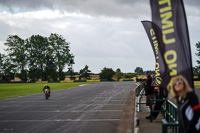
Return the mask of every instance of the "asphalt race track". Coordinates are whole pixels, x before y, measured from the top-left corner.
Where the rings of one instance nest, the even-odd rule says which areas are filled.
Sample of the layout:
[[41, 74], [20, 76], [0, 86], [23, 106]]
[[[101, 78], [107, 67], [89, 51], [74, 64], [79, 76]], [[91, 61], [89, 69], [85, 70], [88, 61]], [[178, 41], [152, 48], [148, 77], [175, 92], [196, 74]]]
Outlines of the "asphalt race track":
[[45, 100], [44, 94], [38, 94], [4, 100], [0, 100], [0, 133], [114, 133], [118, 124], [124, 106], [130, 92], [132, 90], [138, 86], [133, 82], [103, 82], [101, 83], [81, 86], [69, 89], [57, 91], [52, 92], [49, 100]]

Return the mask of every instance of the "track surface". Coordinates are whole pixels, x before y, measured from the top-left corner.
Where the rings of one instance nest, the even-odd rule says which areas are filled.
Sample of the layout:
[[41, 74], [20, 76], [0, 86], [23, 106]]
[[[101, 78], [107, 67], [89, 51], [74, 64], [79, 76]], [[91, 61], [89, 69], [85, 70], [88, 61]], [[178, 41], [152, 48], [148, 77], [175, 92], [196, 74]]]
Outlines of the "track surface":
[[130, 91], [134, 89], [137, 85], [133, 82], [107, 82], [101, 83], [81, 86], [65, 90], [56, 91], [52, 92], [49, 100], [44, 100], [44, 94], [38, 94], [4, 100], [0, 100], [0, 133], [114, 133], [118, 124], [123, 108], [128, 97]]

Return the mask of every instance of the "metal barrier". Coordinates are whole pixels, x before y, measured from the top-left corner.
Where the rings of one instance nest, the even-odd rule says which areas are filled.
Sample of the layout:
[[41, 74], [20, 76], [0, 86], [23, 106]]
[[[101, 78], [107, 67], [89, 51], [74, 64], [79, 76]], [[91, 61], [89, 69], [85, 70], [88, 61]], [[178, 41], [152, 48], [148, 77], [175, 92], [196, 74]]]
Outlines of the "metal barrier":
[[[177, 112], [177, 106], [169, 100], [165, 99], [151, 99], [150, 102], [151, 115], [150, 119], [151, 117], [151, 123], [152, 121], [152, 116], [153, 112], [159, 112], [163, 113], [163, 115], [165, 119], [162, 120], [162, 133], [167, 133], [168, 131], [168, 127], [170, 127], [172, 131], [173, 132], [178, 133], [178, 127]], [[152, 111], [152, 106], [155, 102], [159, 101], [157, 102], [163, 102], [163, 104], [160, 110], [156, 110]]]
[[162, 133], [168, 133], [168, 128], [169, 126], [172, 130], [172, 132], [178, 133], [178, 122], [176, 123], [170, 123], [165, 120], [167, 119], [162, 119]]
[[142, 103], [140, 102], [141, 100], [142, 95], [146, 95], [142, 93], [144, 93], [144, 83], [142, 83], [135, 89], [136, 95], [137, 99], [136, 97], [136, 102], [137, 112], [139, 112], [140, 108], [140, 104], [145, 104], [147, 103]]
[[145, 104], [147, 103], [142, 103], [140, 102], [141, 100], [142, 95], [145, 95], [143, 94], [144, 92], [144, 87], [140, 92], [138, 96], [137, 97], [136, 103], [137, 111], [138, 113], [140, 110], [140, 104]]
[[[151, 111], [150, 114], [151, 118], [150, 116], [151, 123], [153, 119], [152, 116], [153, 112], [161, 112], [163, 115], [165, 119], [162, 120], [162, 133], [166, 133], [168, 132], [168, 128], [170, 128], [174, 133], [178, 133], [178, 129], [177, 112], [177, 106], [169, 100], [167, 99], [151, 99], [150, 102], [150, 107]], [[137, 98], [136, 101], [137, 112], [139, 112], [140, 106], [140, 104], [147, 104], [145, 103], [141, 103], [141, 98], [144, 92], [144, 84], [140, 85], [135, 89], [135, 90]], [[163, 102], [162, 107], [161, 105], [161, 109], [157, 110], [152, 110], [152, 105], [156, 103], [157, 102]]]
[[[164, 117], [165, 117], [166, 109], [165, 107], [167, 99], [151, 99], [150, 102], [150, 119], [152, 123], [153, 119], [153, 116], [152, 116], [154, 112], [161, 112]], [[161, 109], [157, 110], [152, 110], [152, 105], [156, 103], [157, 102], [163, 102], [162, 106], [161, 104]]]
[[167, 100], [166, 103], [166, 118], [167, 119], [163, 120], [163, 125], [162, 123], [163, 127], [163, 133], [167, 133], [167, 129], [169, 129], [166, 127], [170, 127], [172, 130], [172, 132], [178, 133], [178, 126], [177, 111], [177, 106], [169, 100]]
[[135, 90], [136, 96], [138, 97], [139, 96], [141, 91], [144, 87], [144, 83], [141, 83], [141, 81]]

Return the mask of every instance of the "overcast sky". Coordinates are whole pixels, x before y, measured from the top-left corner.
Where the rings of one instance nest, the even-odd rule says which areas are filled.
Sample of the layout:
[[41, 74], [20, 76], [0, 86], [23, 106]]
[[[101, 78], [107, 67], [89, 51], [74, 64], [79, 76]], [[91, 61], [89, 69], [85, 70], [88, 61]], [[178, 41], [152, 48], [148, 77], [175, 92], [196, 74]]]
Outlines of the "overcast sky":
[[[78, 72], [86, 65], [88, 65], [90, 70], [94, 73], [99, 73], [104, 67], [113, 68], [113, 70], [120, 68], [122, 72], [133, 72], [137, 66], [141, 67], [145, 70], [153, 70], [155, 65], [155, 60], [151, 46], [141, 22], [143, 20], [151, 20], [151, 16], [149, 0], [0, 0], [0, 52], [5, 54], [4, 48], [4, 44], [9, 34], [10, 35], [17, 35], [24, 39], [37, 34], [48, 37], [52, 33], [56, 33], [62, 35], [70, 44], [71, 53], [75, 54], [75, 61], [74, 70]], [[199, 58], [194, 54], [197, 52], [195, 45], [200, 39], [200, 0], [184, 0], [188, 23], [192, 54], [193, 62], [193, 66], [196, 66], [196, 60]]]

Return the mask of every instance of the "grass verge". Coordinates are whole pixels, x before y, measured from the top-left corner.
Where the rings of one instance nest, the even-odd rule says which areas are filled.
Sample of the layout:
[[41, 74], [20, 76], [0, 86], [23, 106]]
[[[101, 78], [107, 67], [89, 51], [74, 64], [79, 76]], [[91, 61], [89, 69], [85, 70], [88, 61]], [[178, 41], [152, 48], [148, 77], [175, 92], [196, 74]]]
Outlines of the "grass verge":
[[[42, 88], [43, 90], [44, 84], [28, 83], [11, 83], [9, 84], [0, 84], [0, 99], [5, 99], [14, 97], [23, 96], [39, 93], [43, 93]], [[66, 89], [78, 86], [84, 84], [92, 84], [95, 82], [76, 82], [72, 83], [49, 83], [47, 84], [51, 87], [51, 91], [59, 90], [64, 89]]]

